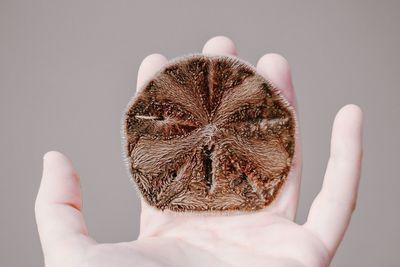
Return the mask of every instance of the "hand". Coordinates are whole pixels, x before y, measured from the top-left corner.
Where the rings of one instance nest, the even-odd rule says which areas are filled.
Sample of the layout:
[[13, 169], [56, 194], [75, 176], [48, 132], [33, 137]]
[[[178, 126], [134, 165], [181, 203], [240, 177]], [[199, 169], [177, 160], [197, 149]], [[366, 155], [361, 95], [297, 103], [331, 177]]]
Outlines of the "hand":
[[[356, 105], [349, 105], [342, 108], [337, 114], [333, 125], [330, 156], [322, 188], [312, 204], [306, 223], [300, 225], [293, 222], [297, 208], [301, 170], [301, 160], [300, 141], [297, 136], [293, 167], [281, 195], [269, 207], [259, 212], [239, 215], [199, 215], [187, 213], [162, 212], [148, 206], [142, 199], [141, 225], [138, 240], [114, 244], [99, 244], [90, 237], [81, 210], [81, 195], [78, 176], [69, 160], [59, 152], [48, 152], [44, 157], [43, 176], [35, 206], [36, 218], [44, 255], [46, 266], [93, 266], [97, 267], [104, 266], [213, 266], [328, 266], [346, 230], [355, 207], [362, 157], [362, 112]], [[292, 85], [289, 65], [284, 58], [276, 54], [266, 54], [259, 60], [257, 66], [258, 72], [267, 78], [279, 89], [292, 105], [296, 107], [295, 95]], [[168, 61], [164, 56], [156, 53], [145, 58], [140, 67], [138, 75], [138, 89]], [[235, 45], [227, 37], [216, 37], [206, 42], [202, 53], [236, 55]]]

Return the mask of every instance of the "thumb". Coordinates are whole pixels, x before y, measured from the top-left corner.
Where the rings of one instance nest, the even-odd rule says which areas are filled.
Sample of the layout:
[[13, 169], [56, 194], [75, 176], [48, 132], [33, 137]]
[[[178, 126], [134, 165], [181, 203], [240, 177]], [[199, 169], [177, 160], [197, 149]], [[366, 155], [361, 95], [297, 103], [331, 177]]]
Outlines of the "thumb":
[[95, 242], [88, 237], [88, 232], [81, 210], [82, 201], [78, 175], [74, 169], [70, 161], [62, 154], [56, 151], [52, 151], [45, 154], [43, 165], [43, 174], [35, 205], [35, 215], [40, 238], [43, 249], [45, 260], [48, 256], [49, 251], [54, 252], [59, 252], [64, 254], [77, 248], [81, 249]]

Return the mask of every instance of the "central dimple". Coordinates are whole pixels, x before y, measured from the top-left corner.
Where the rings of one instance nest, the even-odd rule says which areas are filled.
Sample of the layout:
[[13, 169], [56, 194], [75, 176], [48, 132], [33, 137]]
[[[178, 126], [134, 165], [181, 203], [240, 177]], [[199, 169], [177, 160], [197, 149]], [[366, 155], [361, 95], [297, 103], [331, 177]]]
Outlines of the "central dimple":
[[217, 128], [215, 124], [210, 123], [210, 124], [205, 125], [203, 129], [203, 133], [205, 137], [211, 138], [215, 133], [217, 130]]

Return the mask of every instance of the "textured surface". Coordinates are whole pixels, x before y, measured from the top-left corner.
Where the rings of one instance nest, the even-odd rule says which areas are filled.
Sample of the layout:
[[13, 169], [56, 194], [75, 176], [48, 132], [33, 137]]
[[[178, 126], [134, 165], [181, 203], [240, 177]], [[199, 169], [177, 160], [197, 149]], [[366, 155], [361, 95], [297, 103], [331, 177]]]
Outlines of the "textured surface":
[[270, 204], [277, 196], [288, 175], [294, 152], [295, 119], [292, 109], [278, 92], [249, 65], [233, 57], [192, 55], [174, 60], [170, 63], [149, 81], [129, 105], [125, 118], [126, 150], [131, 174], [145, 200], [151, 205], [161, 209], [168, 209], [176, 211], [238, 210], [258, 210]]

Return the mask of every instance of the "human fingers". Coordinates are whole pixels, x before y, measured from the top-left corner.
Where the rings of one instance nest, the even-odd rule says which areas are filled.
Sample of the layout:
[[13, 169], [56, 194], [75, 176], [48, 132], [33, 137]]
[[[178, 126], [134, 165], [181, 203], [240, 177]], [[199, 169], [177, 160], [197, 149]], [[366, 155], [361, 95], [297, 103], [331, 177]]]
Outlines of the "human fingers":
[[71, 163], [61, 152], [52, 151], [45, 154], [43, 162], [43, 174], [39, 190], [35, 204], [35, 211], [37, 226], [45, 257], [45, 260], [50, 257], [49, 253], [55, 252], [61, 254], [69, 252], [75, 249], [82, 250], [95, 242], [88, 236], [88, 230], [81, 211], [82, 201], [78, 175]]
[[160, 54], [151, 54], [144, 58], [140, 66], [138, 71], [137, 82], [137, 91], [135, 92], [139, 92], [146, 83], [148, 81], [165, 65], [168, 61], [166, 57]]
[[357, 105], [347, 105], [340, 110], [336, 116], [334, 123], [332, 132], [330, 157], [324, 179], [322, 189], [313, 202], [308, 217], [307, 222], [303, 225], [317, 235], [326, 246], [329, 252], [333, 255], [341, 241], [347, 228], [356, 205], [356, 201], [361, 170], [362, 156], [362, 111]]
[[296, 108], [296, 100], [294, 88], [292, 82], [291, 68], [287, 60], [282, 56], [278, 54], [274, 53], [269, 53], [264, 55], [258, 60], [257, 65], [257, 71], [279, 89], [279, 90], [290, 104], [292, 106]]
[[[260, 74], [271, 83], [274, 87], [278, 89], [279, 91], [292, 107], [297, 115], [297, 108], [294, 88], [292, 82], [290, 65], [284, 57], [278, 54], [272, 53], [267, 53], [259, 59], [256, 67], [259, 74]], [[295, 150], [291, 170], [287, 178], [287, 180], [278, 199], [271, 205], [271, 208], [277, 208], [279, 213], [292, 220], [294, 219], [297, 210], [302, 166], [301, 149], [299, 128], [297, 128], [295, 136]]]
[[205, 54], [216, 55], [221, 55], [236, 56], [237, 54], [236, 48], [234, 43], [232, 40], [225, 36], [217, 36], [208, 40], [205, 44], [202, 51], [204, 55]]

